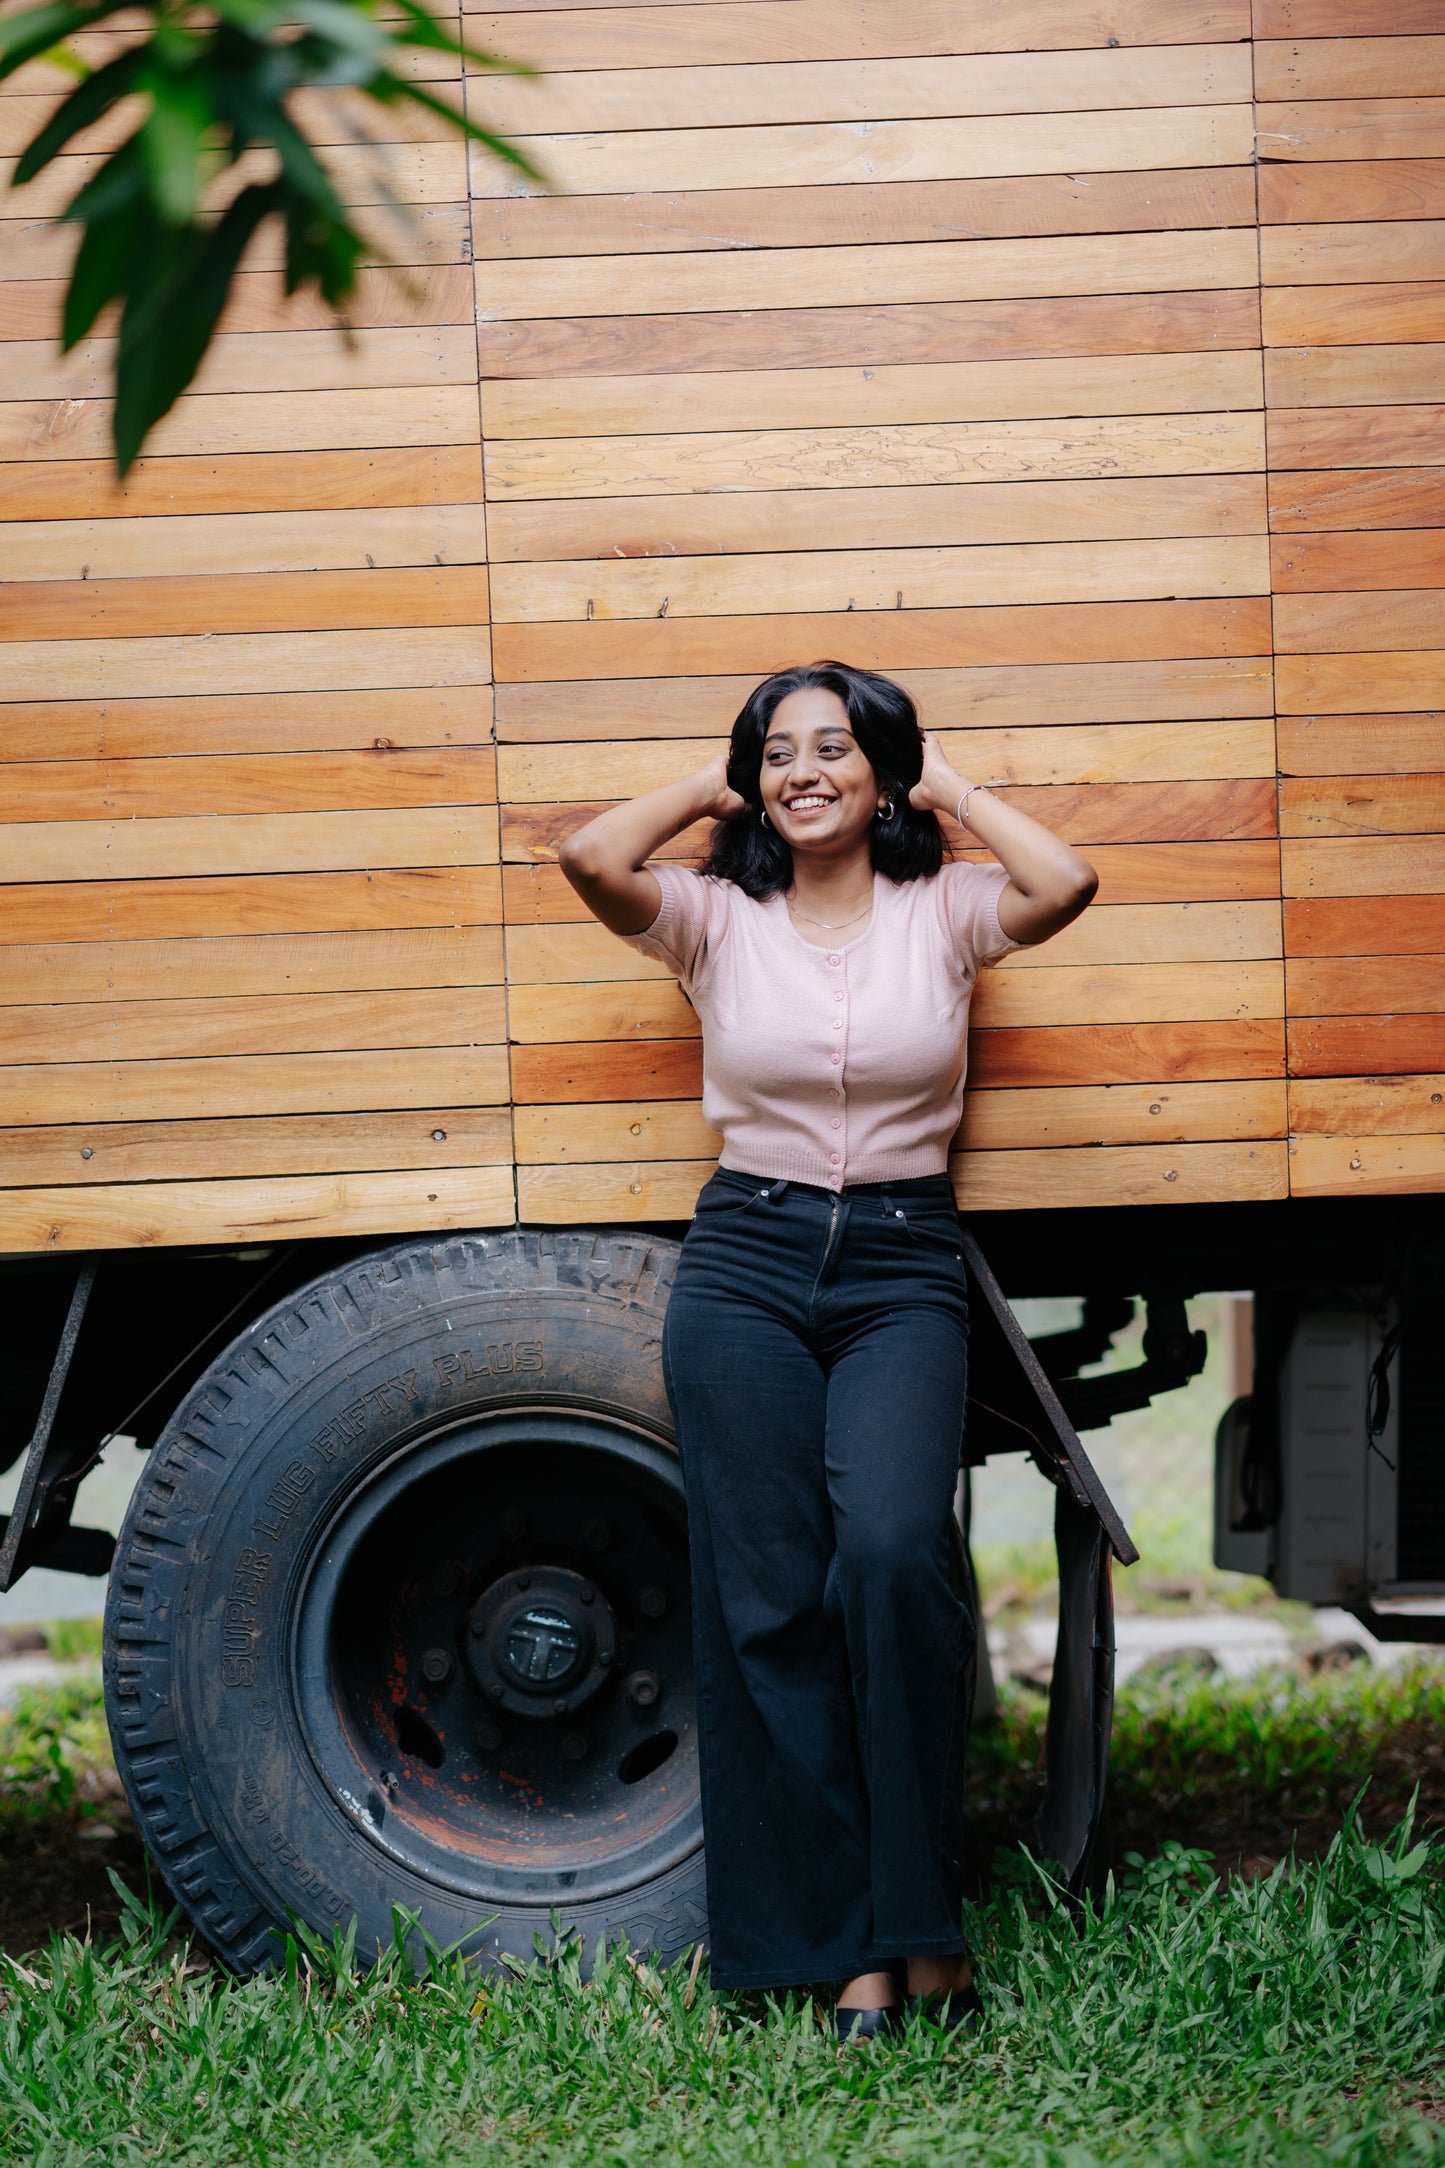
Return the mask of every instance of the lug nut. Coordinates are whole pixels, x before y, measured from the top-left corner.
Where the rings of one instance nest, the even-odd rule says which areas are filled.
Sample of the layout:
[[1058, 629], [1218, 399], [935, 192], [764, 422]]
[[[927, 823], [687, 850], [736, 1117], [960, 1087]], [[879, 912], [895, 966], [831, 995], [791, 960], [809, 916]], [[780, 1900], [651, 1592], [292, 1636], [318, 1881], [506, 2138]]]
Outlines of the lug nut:
[[604, 1649], [598, 1653], [598, 1662], [599, 1668], [606, 1669], [611, 1666], [613, 1659], [612, 1651]]
[[592, 1742], [589, 1733], [584, 1730], [579, 1729], [570, 1731], [563, 1735], [561, 1742], [561, 1750], [564, 1757], [573, 1762], [578, 1762], [585, 1758], [591, 1750]]
[[472, 1729], [472, 1740], [477, 1751], [484, 1753], [492, 1752], [501, 1746], [504, 1736], [501, 1726], [493, 1720], [483, 1717], [476, 1722]]
[[642, 1615], [651, 1620], [660, 1619], [667, 1611], [669, 1600], [667, 1591], [660, 1586], [652, 1585], [641, 1590], [638, 1600], [638, 1605]]
[[514, 1576], [516, 1587], [521, 1590], [526, 1590], [531, 1584], [532, 1574], [527, 1570], [520, 1570]]
[[500, 1682], [494, 1682], [487, 1689], [489, 1696], [493, 1701], [500, 1702], [504, 1696], [504, 1689]]
[[584, 1605], [590, 1605], [595, 1601], [596, 1591], [591, 1583], [583, 1583], [579, 1591], [580, 1602]]
[[613, 1541], [613, 1532], [609, 1523], [604, 1519], [593, 1519], [584, 1524], [582, 1530], [582, 1540], [588, 1549], [598, 1553], [611, 1548]]
[[631, 1674], [626, 1681], [626, 1692], [629, 1699], [638, 1707], [651, 1707], [659, 1700], [662, 1689], [662, 1681], [656, 1673], [648, 1671], [638, 1671]]
[[420, 1666], [424, 1678], [431, 1684], [438, 1685], [446, 1683], [450, 1678], [454, 1669], [454, 1660], [448, 1651], [438, 1646], [425, 1651], [422, 1656]]

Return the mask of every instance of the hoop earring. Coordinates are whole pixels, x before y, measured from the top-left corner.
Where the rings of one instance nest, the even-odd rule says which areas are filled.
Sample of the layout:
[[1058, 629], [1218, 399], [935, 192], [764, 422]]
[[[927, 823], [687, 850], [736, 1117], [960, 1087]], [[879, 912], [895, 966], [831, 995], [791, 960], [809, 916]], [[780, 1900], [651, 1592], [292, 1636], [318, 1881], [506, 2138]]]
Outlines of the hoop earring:
[[764, 828], [769, 826], [765, 809], [760, 807], [759, 814], [760, 823]]
[[887, 798], [886, 809], [882, 804], [875, 810], [875, 818], [887, 822], [891, 821], [896, 815], [896, 807], [891, 793]]

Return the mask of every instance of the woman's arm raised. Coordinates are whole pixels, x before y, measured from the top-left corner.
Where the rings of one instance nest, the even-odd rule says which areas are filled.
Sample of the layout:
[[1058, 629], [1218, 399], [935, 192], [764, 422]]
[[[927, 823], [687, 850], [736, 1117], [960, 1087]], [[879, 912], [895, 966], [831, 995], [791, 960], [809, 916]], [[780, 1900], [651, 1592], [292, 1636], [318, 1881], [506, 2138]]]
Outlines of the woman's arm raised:
[[993, 796], [987, 785], [972, 786], [953, 771], [931, 733], [925, 735], [924, 765], [920, 782], [910, 791], [910, 801], [918, 810], [935, 810], [959, 818], [960, 801], [968, 795], [960, 817], [967, 830], [989, 849], [1010, 877], [997, 903], [1000, 927], [1011, 940], [1036, 946], [1063, 928], [1084, 910], [1098, 889], [1098, 876], [1088, 861], [1036, 820]]
[[617, 935], [630, 935], [645, 931], [656, 919], [661, 903], [661, 888], [645, 862], [664, 844], [700, 818], [730, 819], [746, 812], [746, 801], [727, 784], [727, 757], [721, 753], [693, 776], [627, 801], [599, 815], [563, 842], [558, 853], [562, 871], [592, 914]]

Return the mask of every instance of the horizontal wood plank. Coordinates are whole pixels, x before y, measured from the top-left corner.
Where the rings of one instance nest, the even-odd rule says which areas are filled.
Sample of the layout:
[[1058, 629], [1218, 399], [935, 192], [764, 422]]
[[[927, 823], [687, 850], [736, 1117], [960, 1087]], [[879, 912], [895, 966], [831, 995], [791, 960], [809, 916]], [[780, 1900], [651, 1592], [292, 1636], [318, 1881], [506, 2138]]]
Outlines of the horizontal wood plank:
[[1288, 408], [1319, 406], [1347, 407], [1358, 404], [1425, 404], [1438, 401], [1445, 378], [1445, 349], [1433, 343], [1327, 348], [1280, 348], [1268, 350], [1264, 356], [1267, 405]]
[[1255, 110], [1260, 152], [1277, 160], [1406, 160], [1439, 156], [1445, 98], [1425, 96], [1272, 102], [1260, 101]]
[[1421, 590], [1445, 583], [1445, 529], [1404, 529], [1358, 533], [1294, 534], [1276, 539], [1270, 549], [1273, 588], [1278, 595], [1367, 590]]
[[301, 509], [316, 515], [354, 509], [479, 503], [483, 488], [480, 444], [473, 442], [344, 451], [140, 457], [122, 484], [109, 458], [36, 460], [0, 464], [0, 519], [65, 521], [192, 516], [230, 517]]
[[221, 579], [185, 575], [13, 582], [0, 591], [0, 641], [119, 640], [172, 636], [346, 629], [367, 630], [375, 626], [485, 625], [490, 614], [486, 566], [471, 564], [451, 567], [393, 568], [381, 572], [248, 573]]
[[1185, 249], [1176, 235], [1155, 233], [847, 246], [625, 257], [544, 258], [480, 264], [476, 274], [478, 323], [602, 315], [651, 316], [679, 313], [976, 301], [1242, 288], [1257, 270], [1253, 236], [1243, 229], [1207, 229], [1191, 234]]
[[498, 676], [510, 682], [618, 675], [710, 675], [750, 670], [761, 676], [801, 654], [829, 653], [845, 638], [849, 658], [856, 666], [881, 670], [1023, 663], [1153, 660], [1174, 656], [1264, 655], [1270, 651], [1268, 603], [1248, 598], [1235, 601], [990, 607], [965, 610], [854, 612], [849, 617], [793, 615], [728, 620], [650, 621], [558, 627], [501, 626], [494, 631]]
[[1369, 1076], [1440, 1071], [1445, 1065], [1445, 1015], [1392, 1013], [1388, 1014], [1296, 1018], [1288, 1024], [1288, 1058], [1291, 1077]]
[[1445, 705], [1445, 649], [1394, 653], [1378, 651], [1298, 657], [1280, 655], [1275, 666], [1280, 712], [1292, 714], [1369, 712], [1377, 702], [1380, 713], [1411, 709], [1434, 709]]
[[142, 1121], [423, 1108], [436, 1104], [501, 1106], [509, 1099], [506, 1049], [465, 1046], [392, 1049], [119, 1062], [111, 1060], [0, 1067], [0, 1127]]
[[1422, 774], [1338, 775], [1284, 780], [1279, 788], [1280, 834], [1290, 837], [1445, 834], [1445, 771]]
[[67, 883], [16, 884], [5, 888], [0, 916], [0, 945], [70, 942], [221, 938], [501, 924], [502, 912], [500, 870], [495, 864], [259, 875], [97, 879]]
[[1363, 967], [1359, 958], [1310, 956], [1290, 959], [1287, 968], [1287, 1013], [1292, 1017], [1348, 1017], [1387, 1011], [1392, 1015], [1437, 1014], [1445, 1010], [1445, 955], [1378, 956]]
[[1273, 532], [1294, 534], [1335, 529], [1396, 529], [1445, 526], [1445, 472], [1427, 467], [1409, 469], [1367, 468], [1322, 473], [1288, 472], [1268, 477], [1269, 523]]
[[[186, 396], [157, 425], [149, 441], [154, 455], [187, 456], [465, 444], [476, 436], [476, 393], [471, 385], [431, 387], [423, 383], [398, 390], [342, 390]], [[99, 397], [79, 402], [44, 398], [0, 403], [0, 461], [52, 461], [58, 456], [97, 462], [108, 455], [112, 433], [111, 401]]]
[[1253, 0], [1253, 32], [1255, 39], [1344, 37], [1353, 38], [1377, 34], [1437, 34], [1445, 32], [1445, 8], [1440, 0]]
[[476, 865], [495, 863], [497, 855], [496, 813], [491, 809], [469, 808], [161, 818], [143, 821], [64, 821], [11, 825], [0, 840], [0, 883], [325, 870], [365, 866]]
[[500, 987], [431, 987], [354, 993], [269, 993], [265, 995], [0, 1006], [0, 1063], [22, 1064], [280, 1054], [441, 1045], [498, 1045], [506, 1042], [506, 1001]]
[[1445, 954], [1445, 895], [1385, 896], [1372, 897], [1318, 898], [1290, 898], [1284, 904], [1285, 953], [1289, 956], [1391, 956], [1403, 954]]
[[[0, 579], [37, 582], [94, 582], [146, 575], [146, 580], [239, 574], [272, 579], [289, 574], [400, 567], [482, 565], [486, 557], [486, 522], [481, 503], [341, 511], [302, 510], [276, 513], [16, 520], [0, 524]], [[258, 616], [212, 591], [217, 619], [244, 615], [248, 629], [259, 629]], [[36, 637], [27, 620], [26, 637]]]
[[[341, 329], [217, 334], [198, 369], [191, 397], [470, 384], [475, 378], [475, 344], [469, 325], [450, 327], [390, 327], [356, 331], [349, 340]], [[0, 340], [0, 400], [103, 399], [111, 389], [116, 359], [116, 340], [99, 337], [84, 339], [65, 356], [57, 356], [53, 335], [34, 340]]]
[[450, 627], [280, 633], [15, 641], [4, 647], [5, 689], [14, 700], [141, 698], [172, 696], [358, 690], [395, 686], [486, 685], [490, 682], [490, 639], [485, 625]]
[[50, 822], [152, 818], [182, 815], [299, 813], [446, 805], [471, 806], [496, 804], [495, 754], [489, 745], [433, 751], [416, 749], [267, 756], [246, 755], [117, 761], [10, 762], [0, 767], [0, 822]]
[[1392, 99], [1445, 95], [1445, 35], [1398, 34], [1351, 34], [1344, 37], [1297, 36], [1283, 42], [1261, 35], [1254, 51], [1254, 96], [1265, 102], [1331, 99]]
[[1266, 417], [1271, 469], [1306, 468], [1420, 468], [1445, 464], [1445, 405], [1426, 403], [1408, 407], [1350, 406], [1322, 412], [1297, 409], [1276, 409]]
[[3, 1132], [5, 1189], [45, 1184], [61, 1186], [327, 1173], [346, 1174], [360, 1168], [374, 1170], [511, 1165], [511, 1120], [509, 1110], [448, 1107], [374, 1114], [281, 1116], [188, 1122], [166, 1121], [47, 1126]]
[[1212, 291], [846, 307], [707, 310], [688, 315], [604, 315], [482, 322], [477, 329], [481, 377], [490, 380], [841, 366], [871, 366], [1256, 348], [1260, 333], [1259, 297], [1253, 290]]
[[1259, 216], [1261, 225], [1439, 217], [1445, 214], [1445, 158], [1428, 156], [1416, 159], [1323, 162], [1299, 165], [1263, 163], [1259, 169]]
[[1445, 768], [1445, 721], [1435, 712], [1395, 715], [1281, 716], [1277, 725], [1279, 769], [1286, 776], [1338, 777], [1352, 774], [1391, 775]]
[[1399, 1136], [1371, 1133], [1360, 1136], [1302, 1137], [1290, 1143], [1290, 1194], [1298, 1196], [1423, 1194], [1445, 1189], [1445, 1137], [1437, 1131], [1434, 1135], [1408, 1134]]
[[[820, 429], [515, 441], [488, 446], [487, 489], [491, 503], [671, 493], [693, 495], [721, 491], [868, 488], [1024, 480], [1247, 473], [1264, 467], [1263, 417], [1253, 411], [1155, 416], [1114, 415], [1084, 420], [907, 424]], [[1421, 456], [1412, 439], [1411, 462]]]
[[[1445, 283], [1437, 280], [1370, 285], [1286, 287], [1267, 292], [1261, 297], [1265, 346], [1298, 347], [1307, 345], [1370, 346], [1378, 343], [1441, 342], [1445, 337]], [[1394, 267], [1390, 255], [1382, 260]]]
[[[830, 122], [514, 137], [514, 142], [564, 195], [625, 195], [639, 191], [690, 191], [775, 186], [782, 182], [813, 187], [1048, 174], [1239, 165], [1248, 161], [1253, 151], [1252, 108], [1240, 103], [1163, 107], [1133, 112], [1090, 111], [966, 119], [881, 119], [870, 123]], [[1320, 156], [1419, 155], [1429, 142], [1429, 121], [1423, 114], [1389, 132], [1375, 126], [1380, 149], [1320, 148]], [[485, 199], [521, 195], [526, 187], [483, 151], [469, 165], [472, 196]], [[48, 215], [81, 176], [64, 175], [30, 215]], [[1321, 143], [1374, 141], [1357, 118], [1347, 134], [1344, 120]]]
[[1277, 594], [1274, 615], [1277, 654], [1281, 659], [1308, 654], [1353, 654], [1379, 652], [1392, 655], [1445, 648], [1445, 594], [1431, 586], [1362, 593]]
[[438, 927], [429, 929], [330, 933], [282, 936], [235, 936], [6, 945], [0, 948], [0, 1004], [52, 1002], [56, 1004], [190, 999], [199, 996], [273, 995], [427, 987], [468, 987], [500, 983], [504, 975], [502, 934], [499, 927]]
[[1433, 895], [1445, 890], [1445, 836], [1410, 836], [1382, 838], [1326, 838], [1284, 842], [1280, 845], [1282, 892], [1285, 897], [1376, 896], [1393, 892], [1405, 895]]
[[474, 1168], [185, 1183], [158, 1183], [0, 1191], [0, 1246], [48, 1252], [205, 1243], [259, 1242], [398, 1233], [424, 1226], [437, 1229], [510, 1224], [514, 1217], [514, 1193], [510, 1169]]
[[[1253, 172], [1240, 166], [1073, 175], [1060, 173], [947, 181], [681, 190], [613, 197], [542, 196], [472, 199], [472, 228], [476, 261], [706, 250], [1003, 238], [1014, 236], [1246, 226], [1254, 222]], [[1349, 216], [1326, 208], [1320, 217]]]
[[119, 699], [11, 701], [1, 707], [0, 762], [43, 759], [118, 762], [174, 756], [198, 757], [232, 753], [266, 755], [368, 749], [385, 756], [396, 748], [473, 747], [487, 739], [490, 702], [486, 688], [443, 686], [326, 692]]
[[1303, 1137], [1344, 1137], [1430, 1134], [1440, 1139], [1445, 1099], [1445, 1073], [1414, 1076], [1370, 1077], [1292, 1081], [1288, 1089], [1291, 1134]]

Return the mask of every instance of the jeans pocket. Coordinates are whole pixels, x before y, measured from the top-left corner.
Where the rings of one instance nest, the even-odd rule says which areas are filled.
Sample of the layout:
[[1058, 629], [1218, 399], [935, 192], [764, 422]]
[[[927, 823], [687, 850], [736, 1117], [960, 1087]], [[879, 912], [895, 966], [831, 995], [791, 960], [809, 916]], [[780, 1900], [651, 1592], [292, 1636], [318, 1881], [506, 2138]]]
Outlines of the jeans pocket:
[[885, 1203], [885, 1214], [918, 1249], [944, 1255], [961, 1261], [962, 1251], [959, 1214], [941, 1202], [888, 1199]]
[[719, 1183], [717, 1176], [712, 1176], [704, 1186], [695, 1203], [693, 1221], [727, 1219], [745, 1211], [772, 1193], [766, 1184], [750, 1185], [746, 1192], [733, 1183]]

